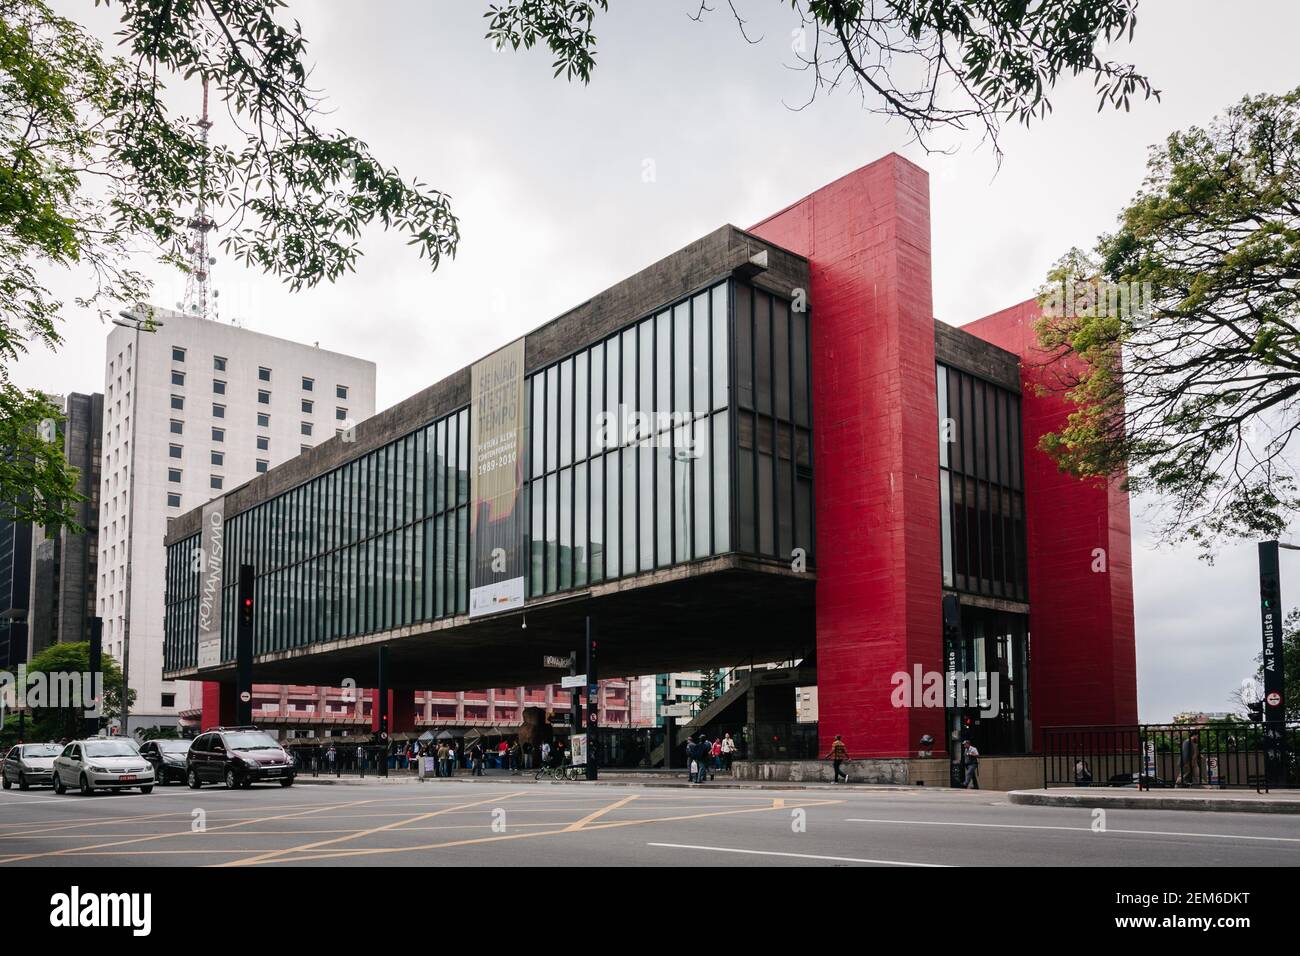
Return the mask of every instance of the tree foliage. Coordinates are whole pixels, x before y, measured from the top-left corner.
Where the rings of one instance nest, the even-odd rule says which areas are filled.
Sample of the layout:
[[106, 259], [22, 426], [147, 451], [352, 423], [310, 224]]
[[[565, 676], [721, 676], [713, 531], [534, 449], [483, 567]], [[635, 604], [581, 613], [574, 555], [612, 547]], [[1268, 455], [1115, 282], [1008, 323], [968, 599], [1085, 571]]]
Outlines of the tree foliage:
[[[1131, 37], [1136, 26], [1137, 0], [817, 0], [782, 0], [795, 14], [794, 68], [807, 73], [811, 81], [810, 102], [820, 93], [846, 88], [857, 94], [867, 110], [903, 120], [924, 147], [935, 130], [978, 128], [998, 152], [998, 133], [1005, 123], [1029, 124], [1051, 112], [1050, 90], [1063, 76], [1091, 76], [1100, 108], [1129, 108], [1133, 97], [1159, 97], [1159, 91], [1132, 65], [1100, 58], [1097, 45]], [[588, 82], [595, 64], [594, 18], [609, 9], [608, 0], [518, 0], [489, 7], [489, 38], [501, 46], [530, 48], [544, 41], [554, 57], [554, 73]], [[750, 39], [746, 22], [733, 0], [724, 0], [745, 38]], [[714, 10], [702, 0], [695, 19]]]
[[[55, 741], [82, 737], [86, 716], [84, 707], [75, 703], [65, 706], [30, 707], [26, 716], [26, 738], [28, 742]], [[33, 657], [25, 667], [29, 683], [34, 675], [82, 675], [89, 672], [89, 644], [84, 642], [54, 644]], [[101, 727], [108, 720], [119, 717], [121, 713], [122, 671], [112, 655], [101, 654], [102, 689], [104, 699], [100, 719]], [[11, 717], [5, 721], [4, 732], [12, 737], [17, 732], [15, 720]], [[130, 690], [130, 700], [134, 704], [135, 690]]]
[[[201, 197], [224, 248], [239, 260], [284, 279], [294, 290], [338, 277], [356, 266], [361, 229], [373, 223], [401, 232], [434, 269], [457, 249], [458, 225], [446, 194], [404, 177], [372, 156], [364, 141], [323, 125], [323, 100], [310, 85], [305, 40], [298, 25], [280, 22], [281, 0], [114, 0], [120, 16], [118, 53], [110, 55], [90, 32], [38, 0], [0, 0], [0, 392], [7, 439], [33, 431], [50, 412], [35, 395], [12, 386], [7, 368], [32, 345], [58, 348], [57, 322], [64, 305], [42, 282], [48, 269], [73, 269], [86, 278], [77, 305], [107, 309], [146, 300], [150, 283], [130, 262], [140, 252], [185, 270], [187, 229]], [[55, 459], [28, 446], [0, 476], [0, 503], [32, 502], [33, 518], [50, 525], [74, 524], [65, 489], [73, 476], [52, 487], [40, 486]], [[195, 115], [169, 111], [164, 83], [188, 84], [197, 111], [201, 81], [206, 81], [236, 132], [227, 142], [205, 145]]]
[[1101, 237], [1091, 255], [1074, 250], [1053, 269], [1045, 295], [1070, 279], [1076, 289], [1125, 289], [1144, 306], [1126, 311], [1100, 306], [1097, 296], [1061, 314], [1046, 314], [1038, 326], [1041, 345], [1060, 358], [1056, 382], [1076, 406], [1065, 428], [1044, 438], [1043, 445], [1065, 470], [1083, 476], [1124, 476], [1131, 491], [1152, 493], [1162, 504], [1161, 533], [1170, 541], [1194, 540], [1207, 552], [1225, 538], [1277, 538], [1299, 507], [1293, 441], [1300, 426], [1300, 96], [1300, 89], [1286, 94], [1247, 97], [1206, 126], [1173, 133], [1151, 152], [1145, 184], [1119, 217], [1119, 229]]

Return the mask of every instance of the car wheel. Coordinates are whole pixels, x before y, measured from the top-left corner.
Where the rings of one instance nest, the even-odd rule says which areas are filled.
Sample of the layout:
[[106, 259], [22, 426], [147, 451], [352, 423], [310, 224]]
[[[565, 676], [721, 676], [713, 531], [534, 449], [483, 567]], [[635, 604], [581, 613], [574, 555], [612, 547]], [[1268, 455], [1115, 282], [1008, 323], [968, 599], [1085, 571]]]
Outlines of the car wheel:
[[199, 790], [202, 785], [195, 770], [191, 768], [187, 774], [187, 783], [190, 789]]
[[61, 795], [66, 792], [66, 788], [57, 769], [54, 773], [52, 785], [55, 793]]
[[294, 778], [290, 777], [289, 778], [285, 778], [280, 781], [281, 788], [287, 788], [292, 786], [294, 782]]
[[239, 782], [233, 768], [228, 768], [225, 775], [225, 781], [227, 789], [233, 790], [238, 788]]
[[18, 779], [18, 786], [21, 791], [26, 791], [30, 789], [30, 784], [22, 773], [20, 773]]
[[0, 782], [4, 790], [10, 790], [12, 785], [10, 780], [7, 776], [3, 776], [2, 782]]
[[145, 795], [152, 793], [153, 789], [154, 789], [152, 785], [145, 785], [140, 788], [140, 792]]
[[87, 796], [94, 794], [94, 788], [92, 787], [86, 774], [83, 772], [80, 778], [80, 791], [82, 795]]

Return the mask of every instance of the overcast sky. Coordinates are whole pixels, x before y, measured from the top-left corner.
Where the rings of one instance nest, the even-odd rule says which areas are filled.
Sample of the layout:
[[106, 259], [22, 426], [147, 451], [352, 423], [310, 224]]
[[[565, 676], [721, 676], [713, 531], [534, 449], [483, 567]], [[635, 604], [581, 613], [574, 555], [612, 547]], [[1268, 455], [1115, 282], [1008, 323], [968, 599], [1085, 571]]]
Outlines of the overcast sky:
[[[699, 0], [614, 1], [597, 23], [598, 65], [590, 87], [551, 79], [547, 52], [497, 53], [484, 38], [486, 0], [290, 2], [310, 42], [314, 85], [325, 91], [334, 110], [329, 123], [365, 140], [381, 160], [450, 194], [463, 228], [460, 253], [434, 274], [399, 239], [376, 232], [365, 237], [366, 258], [341, 282], [297, 294], [222, 257], [213, 271], [223, 319], [238, 318], [246, 327], [371, 359], [378, 364], [378, 405], [389, 406], [725, 222], [745, 227], [858, 166], [896, 150], [930, 170], [936, 317], [958, 325], [1031, 296], [1051, 263], [1072, 245], [1089, 246], [1141, 182], [1148, 146], [1252, 92], [1282, 92], [1300, 84], [1294, 39], [1300, 35], [1300, 4], [1279, 0], [1226, 8], [1209, 0], [1144, 0], [1135, 40], [1110, 52], [1140, 65], [1163, 92], [1161, 103], [1136, 103], [1131, 113], [1097, 112], [1089, 80], [1066, 81], [1053, 92], [1054, 113], [1033, 128], [1004, 131], [1002, 169], [972, 135], [955, 155], [924, 155], [900, 125], [866, 113], [851, 94], [823, 96], [805, 110], [807, 76], [792, 70], [791, 31], [798, 25], [784, 0], [741, 0], [756, 44], [747, 44], [722, 10], [691, 21]], [[1185, 709], [1224, 710], [1260, 648], [1254, 543], [1222, 547], [1213, 568], [1188, 551], [1154, 549], [1136, 501], [1134, 550], [1140, 716], [1151, 722]], [[61, 353], [30, 355], [13, 373], [18, 384], [60, 392], [102, 390], [105, 325], [68, 307]], [[66, 0], [56, 6], [110, 37], [113, 13]], [[182, 276], [154, 268], [158, 304], [174, 306], [185, 288]], [[1283, 596], [1291, 606], [1300, 602], [1300, 554], [1284, 555]], [[52, 287], [70, 300], [77, 287], [55, 276]], [[176, 92], [182, 104], [199, 102], [198, 88]], [[645, 160], [654, 161], [655, 181], [643, 181]]]

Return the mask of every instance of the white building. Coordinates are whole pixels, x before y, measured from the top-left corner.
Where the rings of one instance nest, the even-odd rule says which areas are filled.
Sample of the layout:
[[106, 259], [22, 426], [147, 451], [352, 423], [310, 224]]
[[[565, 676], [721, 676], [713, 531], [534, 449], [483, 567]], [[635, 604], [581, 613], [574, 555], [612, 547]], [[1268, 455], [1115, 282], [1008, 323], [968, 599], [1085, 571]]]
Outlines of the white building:
[[[177, 711], [198, 705], [199, 686], [190, 683], [163, 681], [164, 535], [169, 520], [334, 436], [338, 430], [374, 415], [376, 370], [373, 362], [160, 308], [153, 315], [164, 324], [150, 334], [116, 326], [108, 337], [105, 373], [102, 486], [100, 495], [98, 611], [104, 622], [104, 649], [121, 663], [126, 626], [128, 525], [132, 533], [129, 684], [137, 693], [130, 714], [130, 729], [175, 724]], [[133, 444], [135, 453], [134, 518], [131, 522]]]

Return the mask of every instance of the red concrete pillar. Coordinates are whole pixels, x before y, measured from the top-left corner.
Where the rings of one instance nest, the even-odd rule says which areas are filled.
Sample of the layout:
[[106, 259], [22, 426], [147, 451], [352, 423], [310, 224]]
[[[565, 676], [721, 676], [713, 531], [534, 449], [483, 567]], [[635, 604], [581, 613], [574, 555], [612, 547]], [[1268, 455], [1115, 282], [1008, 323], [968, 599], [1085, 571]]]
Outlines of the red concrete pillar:
[[1038, 392], [1038, 386], [1058, 369], [1045, 367], [1046, 356], [1038, 350], [1034, 324], [1041, 313], [1033, 299], [963, 326], [964, 330], [1021, 357], [1023, 439], [1030, 611], [1032, 716], [1036, 747], [1043, 726], [1132, 724], [1137, 721], [1136, 668], [1129, 497], [1117, 482], [1081, 481], [1061, 472], [1038, 446], [1041, 436], [1064, 425], [1073, 407], [1059, 391]]
[[936, 388], [927, 173], [893, 153], [834, 182], [755, 226], [751, 232], [810, 259], [817, 567], [817, 652], [820, 736], [823, 753], [839, 733], [854, 756], [903, 756], [915, 751], [923, 733], [944, 741], [942, 708], [896, 708], [891, 705], [892, 676], [920, 664], [925, 671], [942, 670], [941, 586]]
[[[415, 690], [389, 689], [388, 696], [389, 730], [390, 734], [411, 732], [416, 728]], [[379, 730], [380, 709], [378, 689], [369, 690], [371, 701], [371, 731], [377, 733]]]
[[208, 681], [203, 683], [202, 706], [200, 729], [204, 731], [223, 726], [233, 726], [236, 722], [237, 689], [235, 683], [223, 683]]

